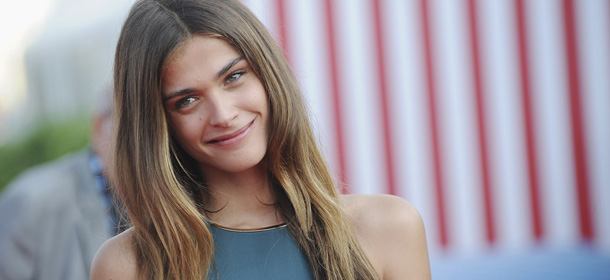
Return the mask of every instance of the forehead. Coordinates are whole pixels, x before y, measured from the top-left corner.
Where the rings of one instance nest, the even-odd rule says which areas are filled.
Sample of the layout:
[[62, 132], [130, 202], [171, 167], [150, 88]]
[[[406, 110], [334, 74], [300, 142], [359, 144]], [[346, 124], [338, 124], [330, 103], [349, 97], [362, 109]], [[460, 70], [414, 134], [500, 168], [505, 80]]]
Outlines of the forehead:
[[197, 58], [198, 59], [204, 59], [212, 61], [215, 58], [219, 58], [219, 56], [232, 56], [239, 55], [239, 52], [224, 38], [218, 35], [194, 35], [179, 45], [168, 58], [165, 64], [166, 68], [173, 64], [177, 64]]
[[163, 70], [163, 84], [165, 85], [197, 77], [198, 79], [207, 78], [214, 78], [217, 72], [225, 66], [229, 62], [240, 56], [239, 52], [223, 38], [218, 36], [204, 35], [194, 35], [182, 44], [168, 59]]

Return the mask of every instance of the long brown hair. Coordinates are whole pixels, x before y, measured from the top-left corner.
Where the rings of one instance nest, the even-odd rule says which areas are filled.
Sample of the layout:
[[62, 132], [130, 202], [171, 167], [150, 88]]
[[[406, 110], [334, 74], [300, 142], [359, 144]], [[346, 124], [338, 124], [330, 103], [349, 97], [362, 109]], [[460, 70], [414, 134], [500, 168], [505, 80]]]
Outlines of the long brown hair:
[[250, 11], [237, 1], [199, 0], [140, 0], [134, 4], [123, 26], [116, 51], [114, 76], [116, 97], [116, 108], [115, 186], [134, 226], [134, 239], [140, 275], [153, 279], [199, 279], [206, 277], [213, 260], [213, 241], [205, 220], [204, 210], [205, 180], [198, 172], [193, 161], [170, 136], [162, 100], [161, 81], [165, 63], [193, 35], [215, 35], [224, 39], [242, 54], [265, 87], [270, 107], [269, 142], [264, 160], [278, 196], [278, 203], [298, 244], [308, 257], [317, 279], [378, 279], [375, 271], [359, 245], [340, 204], [338, 191], [320, 152], [308, 120], [307, 111], [299, 87], [281, 50], [266, 29]]

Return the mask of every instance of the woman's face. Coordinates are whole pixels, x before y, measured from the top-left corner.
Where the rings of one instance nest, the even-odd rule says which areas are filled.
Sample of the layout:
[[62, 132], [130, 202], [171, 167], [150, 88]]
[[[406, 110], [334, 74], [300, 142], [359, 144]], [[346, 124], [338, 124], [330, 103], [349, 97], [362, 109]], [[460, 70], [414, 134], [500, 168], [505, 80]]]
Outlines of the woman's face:
[[258, 165], [266, 153], [268, 138], [268, 121], [269, 111], [265, 89], [257, 76], [251, 70], [247, 61], [231, 46], [224, 40], [208, 36], [195, 36], [191, 38], [167, 64], [163, 74], [163, 87], [164, 105], [168, 118], [171, 133], [186, 152], [198, 162], [205, 177], [212, 172], [239, 173]]

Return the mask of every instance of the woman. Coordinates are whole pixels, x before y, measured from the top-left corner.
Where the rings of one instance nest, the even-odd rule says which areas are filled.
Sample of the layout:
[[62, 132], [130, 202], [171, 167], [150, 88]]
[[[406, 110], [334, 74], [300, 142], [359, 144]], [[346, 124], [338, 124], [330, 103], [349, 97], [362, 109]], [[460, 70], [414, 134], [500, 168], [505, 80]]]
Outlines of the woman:
[[237, 1], [195, 0], [141, 0], [134, 4], [123, 27], [117, 47], [115, 62], [115, 82], [117, 117], [115, 165], [117, 191], [129, 214], [132, 228], [106, 242], [99, 251], [93, 263], [92, 279], [427, 279], [430, 275], [423, 223], [417, 211], [402, 199], [392, 196], [339, 195], [326, 165], [316, 145], [300, 91], [282, 52], [264, 27], [251, 12]]

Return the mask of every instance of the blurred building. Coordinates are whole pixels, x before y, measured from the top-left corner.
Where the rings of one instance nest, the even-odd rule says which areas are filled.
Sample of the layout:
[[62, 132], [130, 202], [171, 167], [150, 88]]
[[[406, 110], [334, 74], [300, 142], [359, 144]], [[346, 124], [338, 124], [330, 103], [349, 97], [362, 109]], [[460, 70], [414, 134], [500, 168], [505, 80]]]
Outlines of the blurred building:
[[70, 118], [89, 116], [95, 101], [99, 100], [99, 95], [110, 81], [115, 47], [122, 22], [132, 1], [126, 0], [92, 1], [54, 0], [44, 21], [23, 52], [25, 69], [25, 96], [23, 101], [16, 104], [17, 108], [11, 108], [9, 116], [4, 115], [3, 134], [15, 137], [25, 132], [39, 120], [64, 120]]

